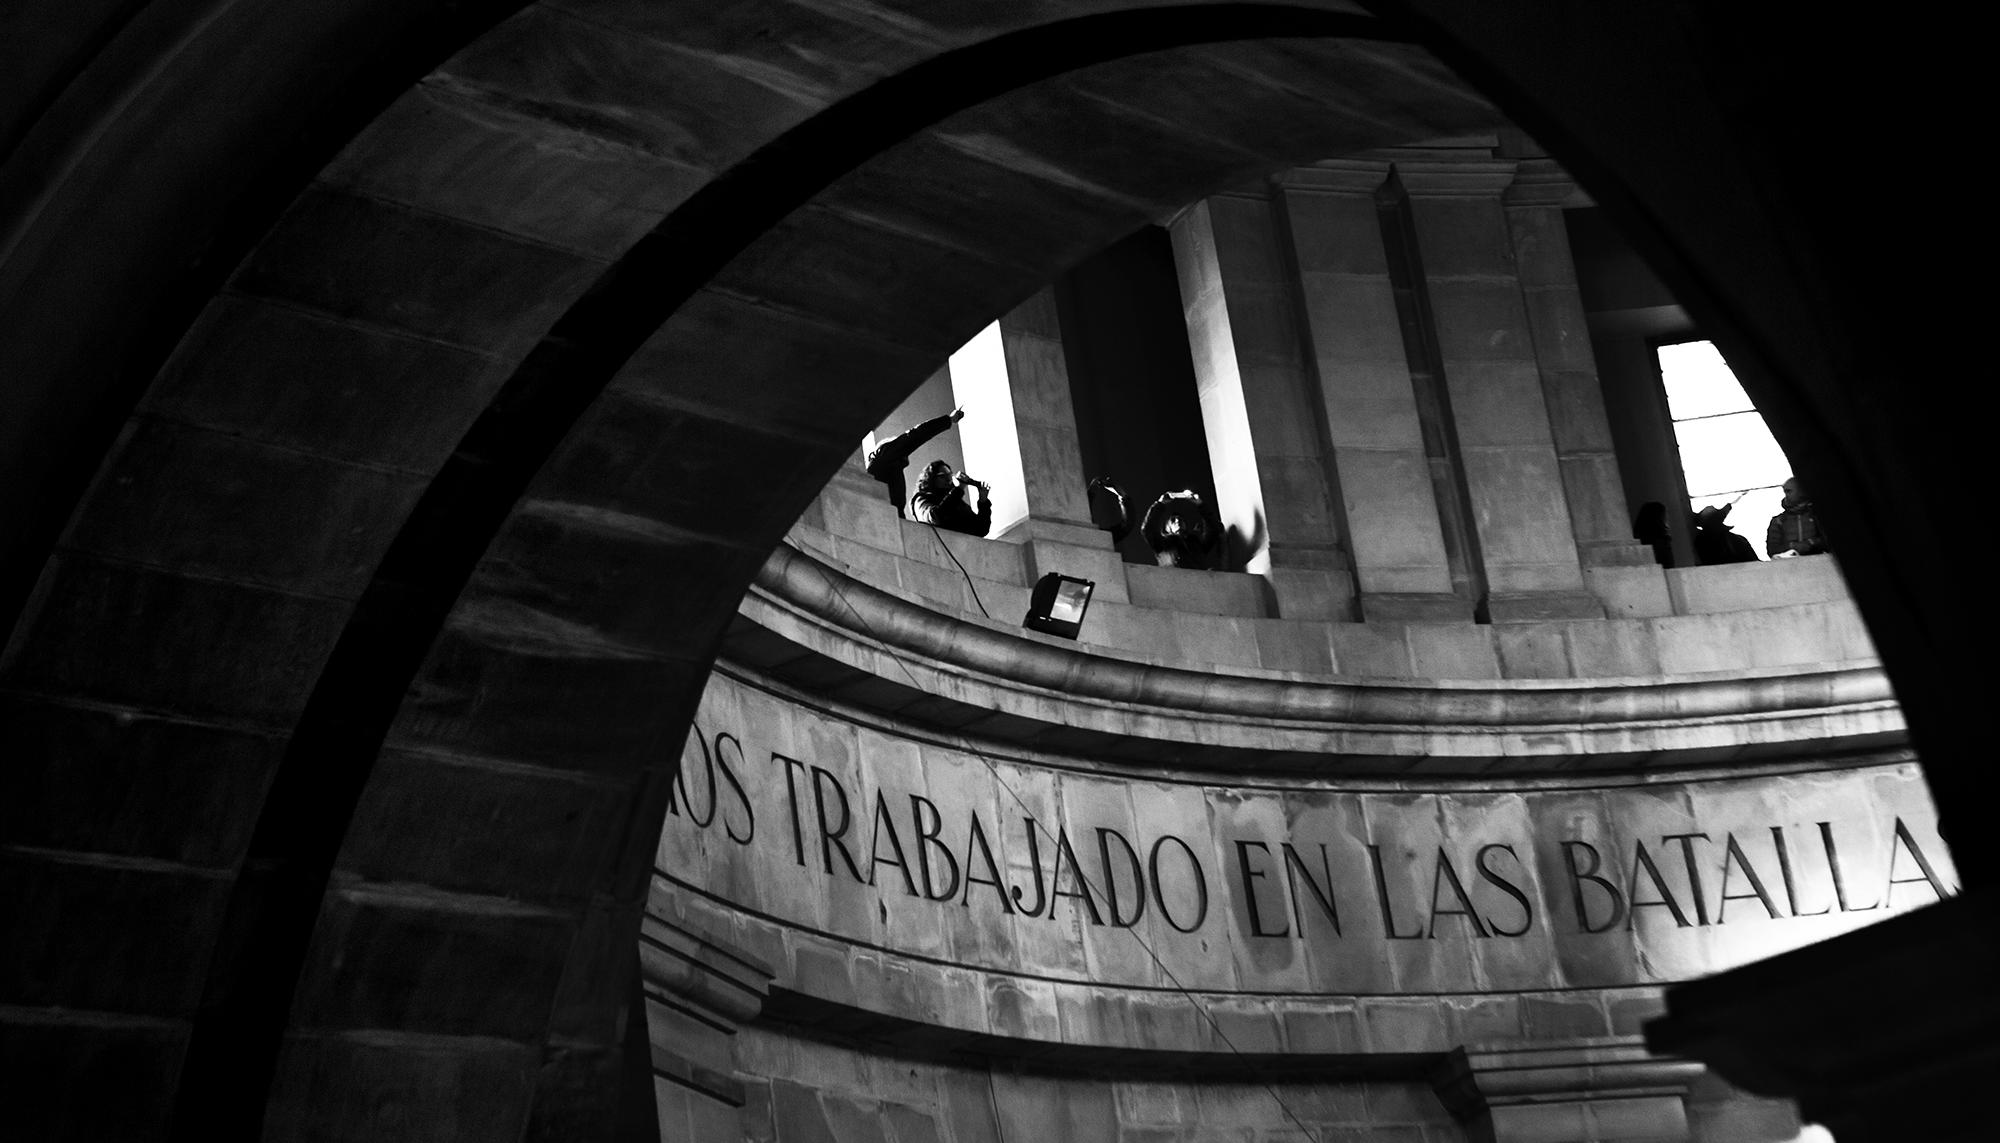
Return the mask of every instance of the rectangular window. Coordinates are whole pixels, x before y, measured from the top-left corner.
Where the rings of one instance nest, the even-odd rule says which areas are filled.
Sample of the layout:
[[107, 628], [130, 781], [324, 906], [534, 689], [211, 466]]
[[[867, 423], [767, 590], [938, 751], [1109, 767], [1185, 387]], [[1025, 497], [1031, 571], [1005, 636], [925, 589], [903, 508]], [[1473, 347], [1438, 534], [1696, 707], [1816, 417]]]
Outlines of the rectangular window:
[[1708, 506], [1733, 505], [1727, 522], [1765, 559], [1763, 539], [1767, 521], [1781, 510], [1782, 484], [1792, 473], [1790, 463], [1745, 392], [1711, 341], [1694, 341], [1658, 346], [1657, 353], [1692, 513]]

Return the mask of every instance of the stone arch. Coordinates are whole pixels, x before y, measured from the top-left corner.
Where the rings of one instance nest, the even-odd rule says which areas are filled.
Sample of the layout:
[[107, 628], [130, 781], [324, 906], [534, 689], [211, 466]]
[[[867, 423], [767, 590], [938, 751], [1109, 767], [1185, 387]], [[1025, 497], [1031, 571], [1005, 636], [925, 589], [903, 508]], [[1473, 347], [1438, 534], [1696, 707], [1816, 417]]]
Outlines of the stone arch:
[[[619, 363], [610, 343], [569, 336], [563, 321], [633, 303], [603, 278], [631, 231], [565, 232], [559, 219], [467, 217], [358, 183], [373, 137], [294, 202], [184, 339], [68, 521], [7, 652], [8, 686], [38, 740], [125, 758], [224, 758], [209, 793], [228, 809], [206, 837], [114, 816], [26, 844], [151, 863], [136, 878], [71, 861], [107, 932], [149, 893], [171, 902], [159, 929], [202, 934], [141, 978], [38, 981], [26, 1001], [184, 1021], [197, 1011], [184, 1108], [291, 1028], [273, 1109], [281, 1126], [404, 1071], [445, 1091], [537, 1090], [509, 1108], [544, 1133], [603, 1112], [599, 1089], [618, 1053], [616, 960], [631, 945], [633, 852], [649, 849], [675, 739], [729, 605], [794, 507], [839, 460], [853, 425], [816, 419], [812, 369], [869, 364], [883, 388], [865, 390], [880, 409], [925, 361], [1113, 229], [1228, 180], [1338, 145], [1317, 134], [1250, 142], [1252, 121], [1164, 159], [1148, 191], [1082, 196], [1071, 242], [1023, 266], [1009, 249], [954, 252], [980, 291], [930, 299], [863, 290], [859, 303], [946, 303], [916, 332], [889, 313], [846, 312], [832, 323], [745, 306], [816, 248], [854, 242], [854, 218], [823, 209], [810, 226], [779, 224], [682, 306], [554, 456], [510, 452], [547, 408], [508, 403], [525, 390], [557, 394], [595, 354]], [[694, 122], [609, 115], [653, 146], [680, 136], [714, 148], [705, 168], [682, 150], [651, 170], [696, 185], [834, 104], [823, 91], [772, 92], [720, 49], [755, 32], [721, 22], [706, 43], [712, 88], [687, 92]], [[1472, 70], [1601, 163], [1597, 188], [1663, 233], [1683, 236], [1711, 208], [1643, 201], [1630, 153], [1598, 149], [1581, 74], [1531, 94], [1518, 34], [1438, 7], [1423, 27]], [[417, 133], [457, 114], [582, 116], [536, 88], [550, 72], [520, 68], [521, 98], [452, 102], [470, 90], [500, 96], [507, 39], [584, 23], [553, 7], [530, 10], [457, 59], [399, 124]], [[739, 385], [692, 399], [646, 385], [646, 361], [694, 360], [724, 344], [765, 353], [784, 345], [798, 388], [742, 425], [727, 410], [765, 395]], [[384, 382], [373, 407], [344, 421], [315, 406], [311, 384], [271, 383], [272, 351], [290, 341], [298, 370], [345, 362]], [[747, 524], [736, 501], [692, 492], [770, 449], [787, 454], [788, 474]], [[501, 849], [540, 834], [506, 828], [539, 803], [575, 811], [574, 842], [531, 858]], [[1748, 289], [1698, 252], [1665, 250], [1722, 320]], [[480, 1007], [447, 986], [470, 965], [509, 965], [520, 1004]], [[508, 467], [525, 500], [492, 483], [482, 516], [433, 509], [459, 476]], [[476, 786], [503, 827], [456, 836], [408, 807], [468, 805]], [[1780, 379], [1822, 366], [1779, 331], [1738, 332]], [[577, 704], [673, 695], [636, 721], [575, 715]], [[888, 226], [879, 241], [934, 250], [925, 281], [953, 281], [951, 250]], [[342, 757], [374, 768], [380, 730], [392, 736], [385, 766], [365, 788], [319, 765]], [[177, 1026], [153, 1038], [169, 1092], [183, 1051]], [[433, 561], [436, 537], [461, 545], [468, 593]], [[588, 478], [630, 460], [620, 485], [651, 482], [651, 505]], [[1807, 442], [1840, 435], [1796, 399], [1795, 430]], [[377, 154], [392, 176], [416, 187], [428, 168]], [[551, 777], [520, 769], [515, 751], [565, 761]], [[482, 877], [482, 859], [519, 861], [516, 879]], [[971, 44], [999, 31], [976, 20], [950, 33]], [[1313, 98], [1279, 81], [1260, 90], [1270, 100]], [[692, 70], [703, 53], [649, 40]], [[672, 261], [686, 252], [665, 240], [638, 257]], [[413, 275], [417, 261], [457, 267], [450, 277]], [[191, 668], [240, 647], [232, 670]], [[233, 474], [232, 488], [205, 488], [202, 472]], [[937, 45], [909, 44], [910, 61], [936, 57]], [[842, 81], [865, 86], [878, 78], [859, 65]], [[327, 805], [358, 804], [359, 828]], [[378, 398], [425, 387], [401, 408]], [[368, 1030], [412, 1036], [386, 1048]], [[315, 882], [339, 882], [325, 909]], [[310, 514], [321, 528], [274, 526]], [[175, 804], [166, 790], [140, 816]], [[380, 1107], [347, 1107], [357, 1125]]]

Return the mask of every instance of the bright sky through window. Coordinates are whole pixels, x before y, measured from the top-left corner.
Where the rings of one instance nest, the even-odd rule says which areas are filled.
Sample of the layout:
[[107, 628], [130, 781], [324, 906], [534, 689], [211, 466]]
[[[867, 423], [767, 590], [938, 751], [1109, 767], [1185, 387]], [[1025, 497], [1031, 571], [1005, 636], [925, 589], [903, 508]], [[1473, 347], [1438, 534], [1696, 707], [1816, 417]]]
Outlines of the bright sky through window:
[[1696, 341], [1660, 346], [1657, 353], [1693, 512], [1709, 505], [1734, 504], [1728, 521], [1763, 556], [1765, 526], [1781, 508], [1782, 483], [1791, 473], [1790, 463], [1720, 354], [1709, 341]]

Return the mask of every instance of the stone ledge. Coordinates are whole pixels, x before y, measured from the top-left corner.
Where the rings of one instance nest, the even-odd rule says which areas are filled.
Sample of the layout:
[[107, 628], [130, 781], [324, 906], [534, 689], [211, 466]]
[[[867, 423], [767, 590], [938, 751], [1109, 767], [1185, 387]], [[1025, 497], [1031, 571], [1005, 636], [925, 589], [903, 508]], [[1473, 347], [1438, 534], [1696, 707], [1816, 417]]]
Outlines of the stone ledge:
[[1688, 1129], [1684, 1100], [1690, 1085], [1704, 1073], [1699, 1062], [1650, 1055], [1641, 1041], [1621, 1038], [1548, 1045], [1456, 1048], [1432, 1076], [1440, 1100], [1460, 1119], [1474, 1125], [1496, 1143], [1550, 1143], [1583, 1138], [1606, 1141], [1687, 1139]]
[[920, 607], [841, 573], [794, 549], [780, 546], [761, 570], [752, 590], [826, 630], [844, 632], [996, 681], [1055, 690], [1066, 696], [1248, 718], [1385, 726], [1536, 727], [1703, 721], [1746, 716], [1814, 712], [1894, 702], [1885, 677], [1877, 666], [1738, 677], [1643, 681], [1494, 680], [1472, 685], [1287, 680], [1141, 664], [1036, 640]]

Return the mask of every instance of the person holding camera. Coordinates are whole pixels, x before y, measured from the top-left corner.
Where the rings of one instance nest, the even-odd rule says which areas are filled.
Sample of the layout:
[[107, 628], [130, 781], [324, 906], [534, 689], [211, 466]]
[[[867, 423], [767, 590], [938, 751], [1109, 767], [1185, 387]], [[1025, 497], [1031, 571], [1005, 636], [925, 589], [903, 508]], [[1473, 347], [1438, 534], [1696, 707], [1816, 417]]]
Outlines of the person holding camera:
[[[911, 519], [983, 538], [991, 528], [992, 510], [989, 485], [954, 469], [948, 461], [939, 459], [931, 462], [925, 469], [910, 500], [909, 509]], [[969, 505], [965, 489], [977, 489], [977, 509]]]

